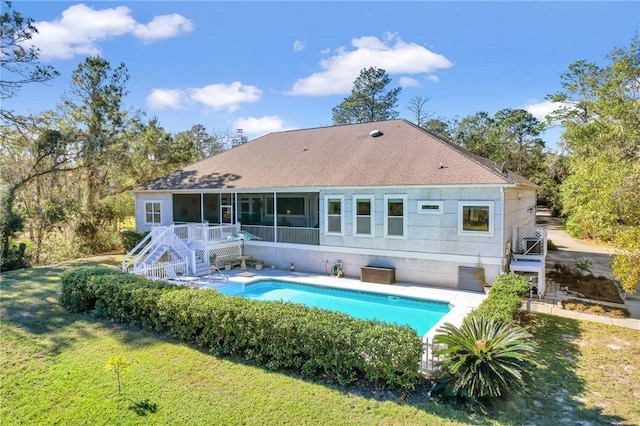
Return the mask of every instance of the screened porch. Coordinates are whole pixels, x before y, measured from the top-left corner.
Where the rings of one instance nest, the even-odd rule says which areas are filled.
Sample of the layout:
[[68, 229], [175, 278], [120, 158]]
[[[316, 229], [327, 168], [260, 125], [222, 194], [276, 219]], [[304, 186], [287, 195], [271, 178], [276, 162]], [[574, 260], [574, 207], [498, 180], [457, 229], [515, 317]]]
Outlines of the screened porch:
[[319, 193], [186, 193], [182, 194], [173, 194], [173, 223], [200, 223], [214, 225], [241, 224], [241, 229], [257, 236], [264, 241], [299, 244], [319, 245]]

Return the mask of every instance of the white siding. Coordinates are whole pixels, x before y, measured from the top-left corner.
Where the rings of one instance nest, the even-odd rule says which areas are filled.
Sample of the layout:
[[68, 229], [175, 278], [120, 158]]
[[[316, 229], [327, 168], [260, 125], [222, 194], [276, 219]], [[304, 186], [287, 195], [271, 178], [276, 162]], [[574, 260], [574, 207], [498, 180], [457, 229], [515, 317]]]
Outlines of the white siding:
[[152, 225], [146, 223], [145, 218], [145, 202], [150, 201], [161, 201], [161, 221], [160, 225], [169, 225], [173, 223], [172, 194], [167, 192], [155, 192], [153, 193], [135, 193], [135, 199], [136, 229], [140, 231], [148, 231], [151, 229]]
[[[353, 195], [358, 194], [369, 195], [372, 191], [347, 190], [343, 191], [344, 199], [343, 207], [345, 224], [343, 236], [321, 235], [320, 245], [388, 250], [474, 256], [481, 255], [501, 257], [503, 245], [502, 238], [502, 200], [500, 188], [448, 188], [424, 189], [408, 188], [403, 191], [396, 188], [386, 190], [382, 188], [373, 192], [375, 212], [374, 217], [375, 238], [355, 236], [353, 220]], [[458, 223], [459, 213], [458, 204], [463, 200], [492, 202], [494, 207], [493, 226], [493, 235], [460, 235]], [[407, 238], [389, 238], [384, 236], [384, 213], [386, 206], [383, 199], [388, 194], [399, 195], [406, 195], [407, 201], [405, 208], [407, 212]], [[442, 202], [443, 214], [418, 214], [418, 201], [430, 201]], [[323, 200], [326, 194], [337, 195], [336, 189], [320, 195]], [[320, 216], [324, 219], [324, 211]], [[320, 209], [324, 209], [323, 202]]]
[[518, 243], [520, 243], [519, 236], [523, 233], [531, 235], [535, 232], [536, 224], [535, 212], [536, 200], [537, 195], [535, 189], [511, 188], [505, 189], [505, 220], [504, 245], [510, 242], [512, 251], [519, 251]]

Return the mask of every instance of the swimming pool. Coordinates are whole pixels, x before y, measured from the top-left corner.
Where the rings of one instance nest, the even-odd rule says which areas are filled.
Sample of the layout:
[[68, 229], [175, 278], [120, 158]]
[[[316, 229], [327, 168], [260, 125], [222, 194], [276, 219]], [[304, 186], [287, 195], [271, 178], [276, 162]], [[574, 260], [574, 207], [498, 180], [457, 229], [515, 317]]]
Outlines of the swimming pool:
[[269, 279], [252, 281], [244, 285], [238, 284], [229, 284], [217, 289], [224, 294], [245, 297], [251, 299], [265, 301], [282, 301], [303, 304], [307, 306], [342, 312], [359, 319], [375, 319], [390, 323], [395, 323], [412, 327], [420, 336], [424, 335], [440, 321], [451, 309], [448, 303], [369, 292], [334, 288]]

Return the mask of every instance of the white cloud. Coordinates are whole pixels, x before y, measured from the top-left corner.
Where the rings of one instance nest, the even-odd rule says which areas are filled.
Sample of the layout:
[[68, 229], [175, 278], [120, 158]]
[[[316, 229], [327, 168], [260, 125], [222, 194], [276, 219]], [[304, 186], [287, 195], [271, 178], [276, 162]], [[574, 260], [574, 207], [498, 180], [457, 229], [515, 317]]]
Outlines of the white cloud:
[[243, 134], [251, 136], [252, 139], [269, 133], [287, 130], [292, 128], [285, 126], [284, 122], [279, 116], [264, 116], [259, 118], [252, 117], [242, 118], [235, 121], [235, 127], [239, 129], [243, 129]]
[[168, 15], [155, 16], [154, 19], [146, 25], [138, 24], [133, 33], [139, 38], [147, 42], [151, 42], [157, 40], [165, 39], [177, 36], [183, 33], [189, 32], [193, 30], [193, 25], [191, 21], [183, 16], [178, 14], [172, 14]]
[[433, 72], [440, 69], [448, 69], [454, 64], [442, 55], [433, 52], [418, 44], [404, 42], [394, 33], [385, 33], [383, 40], [372, 36], [354, 38], [351, 42], [353, 49], [349, 50], [343, 47], [336, 49], [333, 55], [320, 61], [320, 65], [323, 70], [308, 77], [299, 79], [294, 84], [288, 94], [295, 95], [317, 96], [349, 93], [355, 80], [363, 68], [376, 67], [384, 69], [389, 75], [400, 74], [427, 74], [427, 79], [434, 81]]
[[233, 112], [239, 108], [241, 103], [252, 103], [258, 101], [261, 97], [262, 91], [255, 86], [245, 85], [237, 81], [230, 84], [226, 84], [222, 83], [209, 85], [201, 88], [192, 88], [188, 89], [191, 99], [206, 105], [215, 111], [224, 110], [228, 112]]
[[154, 89], [146, 99], [147, 104], [150, 108], [157, 109], [183, 109], [186, 98], [186, 94], [182, 90], [166, 89]]
[[543, 101], [536, 101], [534, 100], [527, 104], [524, 108], [527, 111], [540, 121], [546, 121], [546, 116], [559, 109], [563, 107], [571, 107], [566, 104], [561, 102]]
[[306, 45], [303, 41], [297, 40], [295, 42], [294, 40], [293, 49], [296, 53], [297, 52], [305, 50], [306, 46]]
[[34, 23], [38, 31], [26, 44], [35, 46], [40, 49], [40, 56], [41, 60], [68, 59], [78, 55], [95, 55], [100, 53], [98, 42], [116, 37], [131, 34], [146, 42], [173, 37], [192, 30], [193, 26], [190, 20], [178, 14], [157, 16], [149, 23], [145, 25], [137, 22], [131, 15], [132, 11], [128, 7], [122, 6], [96, 10], [81, 3], [70, 7], [63, 11], [60, 18], [51, 22], [43, 21]]
[[416, 79], [408, 77], [401, 77], [399, 80], [399, 85], [404, 88], [405, 87], [418, 87], [421, 85], [420, 84]]

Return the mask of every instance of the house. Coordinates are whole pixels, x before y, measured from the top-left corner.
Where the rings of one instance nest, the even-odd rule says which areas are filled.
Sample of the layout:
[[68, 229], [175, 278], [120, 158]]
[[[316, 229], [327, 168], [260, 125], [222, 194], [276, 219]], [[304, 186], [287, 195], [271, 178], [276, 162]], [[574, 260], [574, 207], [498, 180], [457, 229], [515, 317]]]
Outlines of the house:
[[[537, 274], [538, 286], [544, 286], [545, 231], [536, 227], [535, 211], [537, 186], [521, 176], [435, 136], [405, 120], [389, 121], [315, 128], [272, 133], [134, 188], [137, 230], [152, 231], [143, 245], [123, 261], [124, 269], [150, 272], [160, 259], [180, 265], [181, 272], [203, 275], [211, 262], [219, 266], [241, 255], [254, 257], [281, 268], [294, 264], [297, 270], [329, 274], [333, 266], [340, 261], [346, 276], [360, 276], [362, 266], [395, 268], [395, 280], [427, 285], [482, 291], [476, 272], [481, 267], [489, 283], [513, 263], [516, 270]], [[256, 241], [228, 241], [227, 236], [241, 229], [261, 238]]]

